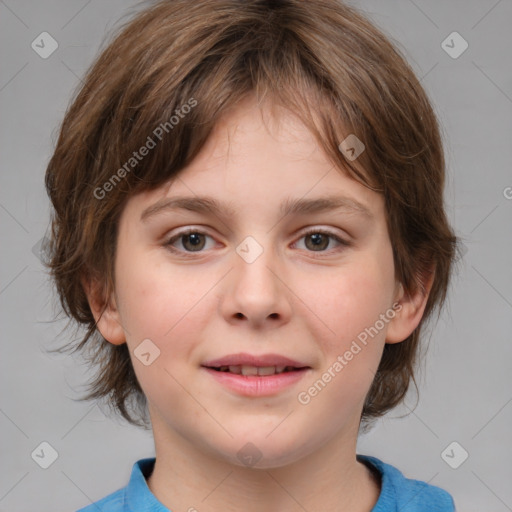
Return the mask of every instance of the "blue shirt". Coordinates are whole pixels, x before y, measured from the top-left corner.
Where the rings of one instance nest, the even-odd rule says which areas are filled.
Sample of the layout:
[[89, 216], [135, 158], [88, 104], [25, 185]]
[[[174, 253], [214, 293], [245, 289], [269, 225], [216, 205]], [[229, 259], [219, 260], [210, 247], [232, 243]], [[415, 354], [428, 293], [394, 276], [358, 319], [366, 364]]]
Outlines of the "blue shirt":
[[[440, 488], [421, 481], [405, 478], [398, 469], [375, 458], [370, 456], [357, 455], [357, 459], [376, 471], [381, 477], [381, 491], [377, 502], [371, 512], [455, 512], [453, 499], [449, 493]], [[138, 461], [134, 464], [128, 485], [123, 488], [88, 506], [76, 512], [171, 512], [152, 493], [147, 485], [146, 480], [153, 470], [156, 458], [146, 458]]]

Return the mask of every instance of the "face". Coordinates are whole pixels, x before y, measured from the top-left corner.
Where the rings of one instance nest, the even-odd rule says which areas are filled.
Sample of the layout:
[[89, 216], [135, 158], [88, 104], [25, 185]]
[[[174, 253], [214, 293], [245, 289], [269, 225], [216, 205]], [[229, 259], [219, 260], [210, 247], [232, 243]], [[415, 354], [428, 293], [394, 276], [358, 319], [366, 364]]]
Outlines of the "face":
[[[183, 442], [226, 462], [242, 465], [241, 457], [252, 449], [261, 457], [257, 467], [276, 467], [292, 463], [340, 439], [355, 439], [361, 411], [386, 342], [402, 341], [415, 326], [401, 322], [401, 314], [392, 309], [401, 289], [395, 281], [392, 249], [386, 226], [383, 198], [333, 167], [305, 126], [284, 111], [277, 118], [249, 101], [221, 121], [198, 157], [168, 185], [130, 198], [121, 216], [115, 265], [115, 308], [98, 325], [110, 343], [128, 343], [135, 372], [149, 403], [155, 438]], [[320, 199], [338, 200], [338, 207], [322, 209]], [[198, 198], [208, 198], [207, 208], [202, 208]], [[282, 374], [262, 375], [282, 371], [284, 366], [293, 366]], [[188, 202], [173, 203], [178, 198], [187, 198]], [[114, 317], [119, 327], [108, 326]]]

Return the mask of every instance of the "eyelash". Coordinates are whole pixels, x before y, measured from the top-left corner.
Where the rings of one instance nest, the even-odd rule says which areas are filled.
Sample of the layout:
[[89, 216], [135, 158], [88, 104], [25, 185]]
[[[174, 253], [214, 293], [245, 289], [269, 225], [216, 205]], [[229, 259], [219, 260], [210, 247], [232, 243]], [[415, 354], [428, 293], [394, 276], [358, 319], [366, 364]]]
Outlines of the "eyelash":
[[[190, 228], [178, 233], [169, 239], [164, 245], [173, 253], [182, 255], [186, 253], [187, 257], [192, 257], [193, 254], [200, 254], [205, 251], [184, 251], [171, 247], [173, 243], [183, 237], [192, 234], [200, 234], [212, 238], [212, 237], [205, 232], [198, 229]], [[348, 247], [352, 244], [331, 232], [326, 230], [312, 228], [303, 233], [299, 239], [299, 240], [309, 235], [316, 234], [325, 235], [339, 243], [343, 247]], [[315, 253], [324, 254], [332, 251], [306, 251], [314, 254]], [[315, 256], [319, 258], [323, 256]]]

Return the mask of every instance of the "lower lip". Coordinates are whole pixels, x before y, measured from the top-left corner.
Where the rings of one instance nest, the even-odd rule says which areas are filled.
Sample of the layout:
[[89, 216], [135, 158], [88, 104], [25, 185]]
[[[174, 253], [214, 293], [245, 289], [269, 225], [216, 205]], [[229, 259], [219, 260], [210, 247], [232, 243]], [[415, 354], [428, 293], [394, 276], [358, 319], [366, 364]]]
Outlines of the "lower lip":
[[265, 396], [272, 396], [300, 381], [310, 369], [308, 368], [267, 376], [247, 376], [225, 372], [218, 371], [205, 367], [201, 367], [205, 370], [219, 383], [241, 395], [254, 397]]

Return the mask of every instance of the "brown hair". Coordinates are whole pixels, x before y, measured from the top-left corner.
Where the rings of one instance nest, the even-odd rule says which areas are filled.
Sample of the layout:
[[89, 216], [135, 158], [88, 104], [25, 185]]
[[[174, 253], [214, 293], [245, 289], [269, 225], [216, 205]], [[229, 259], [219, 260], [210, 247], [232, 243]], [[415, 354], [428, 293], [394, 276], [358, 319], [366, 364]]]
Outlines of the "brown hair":
[[[354, 8], [334, 0], [198, 0], [163, 0], [145, 9], [119, 30], [118, 34], [93, 64], [67, 112], [46, 175], [46, 187], [53, 206], [48, 263], [65, 313], [87, 330], [73, 351], [89, 348], [89, 362], [99, 370], [83, 400], [108, 397], [108, 403], [133, 425], [148, 426], [146, 401], [131, 364], [127, 344], [116, 345], [106, 342], [98, 331], [80, 279], [96, 276], [102, 280], [106, 299], [114, 288], [113, 273], [118, 221], [126, 201], [135, 194], [155, 188], [169, 181], [198, 154], [219, 118], [252, 93], [291, 110], [307, 125], [335, 166], [384, 196], [389, 233], [393, 249], [396, 278], [409, 293], [423, 287], [433, 268], [435, 276], [422, 321], [409, 338], [398, 344], [385, 344], [383, 356], [362, 413], [363, 423], [382, 415], [402, 400], [414, 375], [421, 327], [437, 306], [439, 311], [446, 298], [457, 240], [448, 223], [443, 204], [445, 163], [438, 123], [427, 96], [402, 54], [379, 29]], [[365, 150], [355, 161], [345, 157], [338, 145], [351, 133], [365, 144]], [[156, 143], [142, 160], [130, 160], [138, 149], [150, 145], [149, 139]]]

